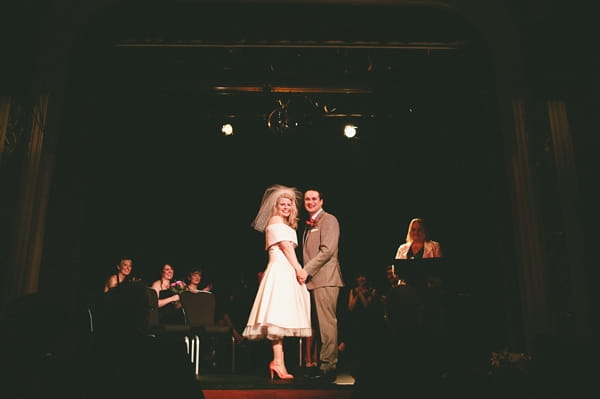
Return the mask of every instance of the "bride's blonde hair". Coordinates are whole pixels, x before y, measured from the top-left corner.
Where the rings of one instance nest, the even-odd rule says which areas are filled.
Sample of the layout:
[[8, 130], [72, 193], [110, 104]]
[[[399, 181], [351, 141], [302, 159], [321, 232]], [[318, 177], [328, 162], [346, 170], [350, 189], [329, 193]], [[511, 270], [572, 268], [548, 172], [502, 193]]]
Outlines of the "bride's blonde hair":
[[283, 191], [277, 199], [274, 207], [273, 214], [277, 214], [277, 204], [280, 198], [286, 198], [291, 200], [293, 204], [290, 214], [286, 219], [286, 224], [287, 224], [294, 229], [296, 229], [298, 224], [298, 213], [297, 197], [286, 191]]
[[300, 191], [295, 188], [277, 184], [275, 184], [267, 188], [264, 193], [259, 210], [254, 220], [251, 225], [256, 231], [264, 232], [270, 218], [277, 214], [277, 203], [280, 198], [286, 198], [291, 200], [294, 206], [293, 206], [289, 217], [287, 217], [285, 222], [294, 229], [297, 229], [298, 219], [298, 204], [301, 197]]

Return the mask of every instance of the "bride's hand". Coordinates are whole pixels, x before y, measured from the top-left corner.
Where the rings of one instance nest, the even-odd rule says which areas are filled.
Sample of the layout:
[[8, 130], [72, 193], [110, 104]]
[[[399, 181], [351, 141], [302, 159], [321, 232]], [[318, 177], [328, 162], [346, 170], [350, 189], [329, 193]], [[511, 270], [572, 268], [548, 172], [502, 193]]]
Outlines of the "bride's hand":
[[296, 272], [297, 276], [301, 277], [305, 279], [308, 274], [305, 269], [300, 269]]
[[296, 276], [299, 283], [301, 284], [305, 283], [307, 275], [307, 272], [303, 269], [298, 269], [296, 272]]

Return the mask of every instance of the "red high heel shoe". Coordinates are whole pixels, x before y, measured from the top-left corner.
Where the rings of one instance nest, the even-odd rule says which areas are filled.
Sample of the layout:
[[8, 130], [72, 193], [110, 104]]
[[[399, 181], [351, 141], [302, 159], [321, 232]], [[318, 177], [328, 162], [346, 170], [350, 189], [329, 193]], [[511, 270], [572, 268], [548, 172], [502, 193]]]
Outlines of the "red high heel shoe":
[[295, 377], [294, 376], [288, 373], [287, 372], [287, 371], [283, 372], [280, 368], [279, 366], [275, 365], [273, 361], [269, 363], [270, 377], [272, 380], [274, 377], [274, 372], [281, 379], [283, 380], [288, 379], [292, 379]]

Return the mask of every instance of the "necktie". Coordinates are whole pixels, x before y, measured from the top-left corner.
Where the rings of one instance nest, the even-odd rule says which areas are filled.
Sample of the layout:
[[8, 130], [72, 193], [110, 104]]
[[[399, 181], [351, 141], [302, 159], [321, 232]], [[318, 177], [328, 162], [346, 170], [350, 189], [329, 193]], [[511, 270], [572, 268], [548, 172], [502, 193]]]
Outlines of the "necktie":
[[311, 227], [311, 225], [307, 223], [305, 226], [303, 236], [303, 244], [305, 244], [308, 236], [308, 232], [310, 231]]

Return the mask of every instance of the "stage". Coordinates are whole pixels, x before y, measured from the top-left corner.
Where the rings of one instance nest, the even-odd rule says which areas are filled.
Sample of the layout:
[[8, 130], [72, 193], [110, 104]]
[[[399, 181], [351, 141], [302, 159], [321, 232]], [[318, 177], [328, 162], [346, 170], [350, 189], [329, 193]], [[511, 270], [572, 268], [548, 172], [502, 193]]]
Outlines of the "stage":
[[238, 398], [251, 399], [295, 398], [312, 399], [344, 399], [354, 397], [354, 378], [346, 372], [339, 372], [334, 382], [316, 382], [303, 377], [302, 373], [296, 373], [294, 380], [270, 379], [267, 373], [261, 374], [223, 374], [209, 373], [198, 376], [196, 380], [199, 392], [199, 398], [214, 399], [234, 399]]

